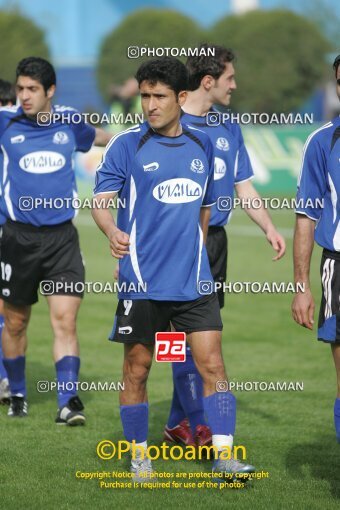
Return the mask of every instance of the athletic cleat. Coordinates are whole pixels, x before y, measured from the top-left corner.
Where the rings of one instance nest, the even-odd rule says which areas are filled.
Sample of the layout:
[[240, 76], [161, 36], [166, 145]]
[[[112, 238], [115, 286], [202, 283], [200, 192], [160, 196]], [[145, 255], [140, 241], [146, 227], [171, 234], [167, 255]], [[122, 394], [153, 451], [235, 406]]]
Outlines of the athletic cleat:
[[132, 481], [140, 483], [146, 482], [150, 482], [154, 478], [152, 476], [153, 472], [151, 460], [145, 457], [146, 458], [137, 458], [131, 461], [131, 466], [130, 470], [132, 474]]
[[196, 425], [195, 437], [195, 441], [197, 446], [211, 446], [212, 442], [212, 436], [210, 428], [206, 425], [198, 425], [197, 427]]
[[27, 402], [24, 397], [18, 396], [12, 396], [10, 399], [10, 406], [8, 412], [8, 416], [13, 418], [16, 417], [22, 418], [27, 417], [28, 413], [28, 407]]
[[166, 424], [164, 431], [164, 440], [168, 442], [172, 442], [184, 445], [185, 446], [196, 446], [188, 420], [184, 419], [176, 426], [170, 429]]
[[212, 478], [212, 481], [222, 483], [227, 480], [230, 482], [238, 481], [241, 482], [246, 482], [249, 478], [247, 475], [255, 472], [255, 468], [252, 465], [240, 462], [239, 460], [233, 458], [226, 460], [220, 458], [215, 460], [212, 470], [213, 473], [223, 473], [226, 475], [224, 477], [220, 477]]
[[83, 413], [81, 412], [84, 408], [83, 404], [78, 396], [76, 396], [71, 398], [68, 402], [67, 406], [59, 409], [57, 415], [55, 422], [58, 424], [74, 426], [81, 425], [85, 423], [86, 419]]
[[0, 381], [0, 405], [8, 405], [10, 402], [10, 396], [11, 396], [8, 379], [6, 378], [1, 378]]

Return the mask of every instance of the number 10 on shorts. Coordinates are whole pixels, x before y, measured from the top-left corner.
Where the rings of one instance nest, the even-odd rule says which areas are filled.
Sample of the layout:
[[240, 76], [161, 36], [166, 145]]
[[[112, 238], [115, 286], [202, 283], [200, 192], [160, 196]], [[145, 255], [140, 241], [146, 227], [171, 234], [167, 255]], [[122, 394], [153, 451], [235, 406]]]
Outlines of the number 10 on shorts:
[[186, 334], [183, 332], [157, 332], [155, 336], [155, 358], [156, 362], [186, 362]]

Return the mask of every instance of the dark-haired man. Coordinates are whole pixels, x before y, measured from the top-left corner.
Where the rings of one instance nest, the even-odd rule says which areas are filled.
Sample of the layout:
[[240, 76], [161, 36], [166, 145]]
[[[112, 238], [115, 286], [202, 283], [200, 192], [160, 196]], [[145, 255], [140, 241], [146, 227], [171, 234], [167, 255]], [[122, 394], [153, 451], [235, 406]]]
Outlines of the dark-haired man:
[[[3, 301], [4, 300], [0, 299], [0, 404], [9, 404], [10, 392], [7, 374], [6, 370], [3, 364], [2, 341], [2, 331], [4, 326], [3, 307]], [[15, 104], [16, 100], [15, 89], [13, 85], [9, 82], [5, 80], [0, 79], [0, 107], [5, 106], [11, 106]], [[6, 220], [6, 218], [0, 211], [0, 229]], [[0, 153], [0, 168], [2, 168], [1, 157]], [[2, 182], [1, 178], [0, 182]]]
[[[304, 148], [302, 166], [298, 184], [297, 201], [301, 206], [296, 209], [296, 220], [294, 238], [294, 274], [296, 283], [300, 282], [305, 285], [305, 292], [297, 293], [292, 304], [292, 314], [295, 321], [299, 324], [309, 329], [313, 329], [315, 304], [310, 287], [310, 263], [315, 240], [323, 249], [320, 271], [322, 282], [322, 298], [319, 315], [318, 326], [318, 339], [331, 345], [332, 352], [337, 378], [337, 395], [334, 405], [334, 422], [337, 440], [340, 444], [340, 308], [339, 304], [340, 286], [340, 213], [339, 206], [340, 184], [340, 117], [338, 116], [312, 133], [307, 140]], [[335, 74], [337, 95], [340, 101], [340, 54], [334, 61], [333, 67]], [[319, 205], [323, 202], [323, 208]]]
[[[203, 405], [213, 436], [213, 444], [219, 452], [226, 447], [232, 448], [235, 423], [235, 397], [229, 393], [216, 393], [216, 382], [226, 377], [221, 351], [221, 335], [222, 325], [216, 293], [201, 297], [199, 293], [199, 281], [213, 282], [203, 237], [208, 225], [210, 208], [216, 200], [213, 178], [213, 155], [211, 143], [205, 134], [180, 122], [181, 108], [187, 96], [187, 72], [185, 66], [175, 58], [163, 58], [145, 62], [138, 70], [136, 77], [139, 84], [143, 113], [148, 121], [115, 136], [108, 146], [97, 172], [95, 192], [99, 199], [111, 199], [118, 193], [126, 197], [128, 206], [125, 211], [119, 212], [117, 227], [109, 210], [94, 208], [92, 212], [96, 223], [109, 239], [111, 254], [120, 260], [119, 281], [127, 290], [119, 294], [119, 300], [111, 338], [124, 344], [123, 378], [125, 386], [120, 395], [120, 409], [125, 438], [147, 449], [148, 409], [146, 384], [152, 360], [156, 332], [167, 331], [171, 323], [176, 331], [186, 332], [193, 356], [203, 379], [204, 391]], [[232, 459], [225, 460], [219, 456], [213, 469], [220, 472], [252, 472], [254, 468]], [[147, 472], [150, 478], [152, 469], [149, 459], [140, 456], [132, 460], [131, 468], [136, 480], [142, 481]]]
[[[189, 57], [186, 64], [189, 74], [189, 93], [183, 108], [184, 112], [183, 121], [203, 131], [209, 136], [214, 148], [214, 181], [218, 197], [227, 197], [232, 202], [235, 189], [239, 198], [244, 199], [248, 203], [255, 199], [257, 200], [256, 208], [248, 207], [245, 210], [248, 215], [263, 231], [266, 238], [278, 255], [272, 260], [278, 260], [285, 254], [285, 240], [276, 230], [264, 206], [258, 207], [259, 196], [252, 183], [253, 172], [240, 128], [236, 122], [211, 123], [209, 114], [213, 109], [213, 105], [229, 106], [232, 95], [236, 88], [234, 62], [234, 52], [221, 46], [203, 44], [203, 48], [214, 48], [214, 56], [197, 56]], [[163, 435], [167, 440], [186, 444], [194, 441], [199, 445], [208, 444], [212, 438], [206, 425], [202, 403], [202, 381], [188, 349], [187, 362], [173, 365], [174, 394], [169, 418]], [[224, 307], [224, 295], [223, 284], [226, 279], [228, 247], [225, 226], [231, 217], [232, 207], [224, 210], [217, 204], [212, 206], [207, 239], [207, 252], [214, 281], [220, 285], [217, 291], [220, 307]]]
[[[16, 89], [20, 106], [0, 109], [0, 138], [3, 173], [1, 209], [7, 220], [3, 228], [0, 289], [5, 303], [5, 326], [3, 334], [4, 365], [7, 371], [11, 393], [11, 400], [8, 416], [13, 417], [26, 417], [27, 411], [25, 370], [26, 334], [32, 306], [38, 299], [39, 282], [46, 280], [50, 282], [47, 298], [54, 337], [54, 356], [58, 386], [58, 411], [56, 423], [74, 425], [84, 424], [83, 406], [75, 391], [80, 362], [76, 325], [76, 319], [82, 295], [75, 290], [75, 283], [84, 281], [84, 268], [79, 246], [78, 235], [72, 222], [75, 212], [71, 202], [76, 192], [76, 185], [72, 159], [74, 150], [88, 151], [92, 144], [105, 145], [110, 135], [83, 123], [64, 122], [60, 120], [41, 124], [41, 111], [50, 114], [60, 112], [72, 114], [75, 110], [62, 107], [53, 107], [51, 103], [56, 87], [56, 76], [53, 66], [46, 60], [36, 57], [28, 57], [19, 62], [16, 72]], [[58, 198], [58, 208], [52, 205]]]

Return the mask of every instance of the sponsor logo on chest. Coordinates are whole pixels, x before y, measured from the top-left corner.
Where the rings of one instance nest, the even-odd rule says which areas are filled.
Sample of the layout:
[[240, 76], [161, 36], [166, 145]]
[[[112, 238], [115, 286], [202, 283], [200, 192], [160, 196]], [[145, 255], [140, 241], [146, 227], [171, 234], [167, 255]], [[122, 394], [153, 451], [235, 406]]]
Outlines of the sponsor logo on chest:
[[39, 174], [56, 172], [65, 166], [66, 161], [65, 157], [61, 154], [56, 152], [50, 151], [36, 151], [27, 154], [22, 157], [19, 162], [20, 168], [25, 171], [31, 173], [35, 173]]
[[199, 184], [194, 181], [190, 179], [184, 178], [177, 178], [164, 181], [157, 185], [153, 190], [153, 197], [157, 200], [164, 203], [173, 204], [187, 203], [192, 202], [199, 199], [202, 195], [202, 188]]

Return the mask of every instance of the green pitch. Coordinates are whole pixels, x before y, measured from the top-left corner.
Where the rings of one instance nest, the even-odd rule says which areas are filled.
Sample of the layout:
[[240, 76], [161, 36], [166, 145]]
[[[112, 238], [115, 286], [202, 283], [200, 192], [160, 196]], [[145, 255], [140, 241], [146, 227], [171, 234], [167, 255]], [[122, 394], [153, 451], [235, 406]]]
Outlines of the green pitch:
[[[27, 361], [29, 416], [26, 420], [10, 420], [5, 415], [7, 408], [0, 408], [1, 451], [0, 460], [0, 509], [68, 509], [157, 508], [302, 509], [338, 509], [340, 494], [340, 446], [335, 441], [333, 426], [333, 406], [335, 394], [335, 375], [329, 347], [316, 342], [316, 335], [294, 324], [290, 315], [291, 294], [228, 294], [223, 312], [224, 329], [223, 333], [224, 357], [230, 379], [236, 381], [283, 381], [303, 382], [304, 390], [285, 392], [237, 391], [238, 411], [236, 444], [246, 445], [249, 461], [260, 471], [269, 471], [269, 478], [252, 482], [243, 490], [146, 490], [99, 489], [99, 480], [77, 480], [74, 473], [118, 470], [127, 471], [129, 464], [127, 459], [104, 461], [96, 456], [96, 444], [105, 438], [115, 442], [123, 438], [118, 408], [118, 392], [88, 392], [80, 394], [86, 406], [87, 425], [81, 429], [55, 426], [56, 400], [54, 392], [39, 393], [36, 388], [37, 382], [43, 380], [53, 381], [55, 374], [51, 356], [52, 340], [46, 304], [43, 299], [34, 307], [29, 332], [29, 347]], [[230, 281], [292, 281], [292, 232], [294, 217], [292, 212], [278, 212], [272, 215], [283, 233], [287, 234], [287, 256], [281, 261], [272, 263], [272, 250], [258, 230], [242, 212], [236, 212], [229, 228], [229, 254], [228, 274]], [[84, 300], [79, 317], [79, 334], [81, 346], [81, 381], [120, 381], [123, 348], [106, 340], [112, 324], [116, 302], [116, 296], [88, 294]], [[78, 221], [82, 250], [86, 261], [87, 281], [111, 281], [115, 263], [110, 257], [107, 241], [93, 224], [89, 214], [83, 211]], [[150, 417], [149, 444], [160, 444], [164, 425], [167, 419], [172, 394], [171, 371], [167, 364], [154, 364], [149, 383]], [[209, 471], [210, 462], [156, 461], [153, 467], [158, 471], [178, 472]], [[314, 294], [318, 302], [320, 295], [318, 272], [320, 249], [314, 251], [312, 276]]]

